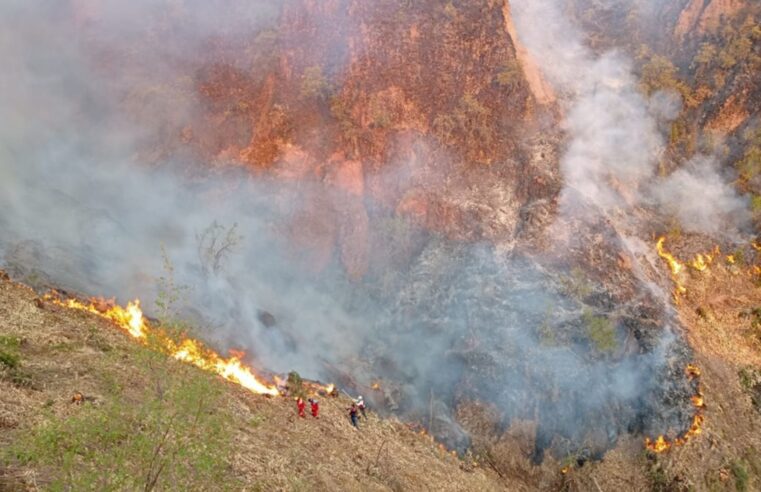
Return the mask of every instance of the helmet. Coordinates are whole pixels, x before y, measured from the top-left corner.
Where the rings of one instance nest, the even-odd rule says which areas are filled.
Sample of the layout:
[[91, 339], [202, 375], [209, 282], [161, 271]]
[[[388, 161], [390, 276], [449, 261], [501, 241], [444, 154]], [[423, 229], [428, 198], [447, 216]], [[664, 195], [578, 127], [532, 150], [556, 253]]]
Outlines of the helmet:
[[362, 400], [364, 398], [362, 396], [358, 396], [358, 400]]

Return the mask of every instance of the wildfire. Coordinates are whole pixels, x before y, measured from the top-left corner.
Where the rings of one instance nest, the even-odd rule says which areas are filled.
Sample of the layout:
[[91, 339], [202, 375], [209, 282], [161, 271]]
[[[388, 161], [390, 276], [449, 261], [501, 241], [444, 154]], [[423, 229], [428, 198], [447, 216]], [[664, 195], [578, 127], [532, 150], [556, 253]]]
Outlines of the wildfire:
[[[672, 279], [675, 285], [674, 298], [675, 302], [679, 304], [679, 297], [687, 292], [687, 290], [683, 283], [683, 278], [680, 274], [684, 272], [686, 264], [695, 270], [701, 272], [705, 272], [715, 259], [721, 257], [721, 252], [718, 244], [714, 249], [709, 252], [697, 254], [694, 258], [686, 263], [681, 262], [664, 248], [665, 240], [665, 236], [661, 236], [657, 241], [656, 246], [658, 256], [665, 260], [669, 267]], [[731, 255], [726, 258], [729, 263], [735, 263], [735, 257]]]
[[259, 381], [250, 368], [241, 362], [242, 354], [233, 354], [228, 358], [224, 358], [197, 340], [188, 337], [177, 343], [162, 330], [151, 328], [143, 316], [138, 299], [129, 303], [125, 309], [111, 302], [98, 299], [85, 303], [75, 299], [60, 299], [56, 294], [47, 294], [44, 300], [69, 308], [90, 312], [110, 320], [132, 337], [146, 344], [149, 336], [155, 339], [160, 350], [172, 357], [218, 375], [255, 393], [273, 396], [280, 395], [277, 387]]
[[664, 245], [665, 241], [665, 237], [660, 237], [656, 244], [658, 255], [666, 261], [671, 271], [672, 275], [676, 275], [680, 273], [683, 269], [684, 265], [677, 260], [674, 256], [665, 250]]
[[645, 441], [646, 448], [656, 453], [660, 453], [665, 451], [671, 448], [671, 443], [668, 442], [663, 435], [660, 435], [654, 442], [650, 438], [646, 438]]
[[[691, 397], [691, 402], [696, 410], [689, 429], [682, 435], [670, 441], [663, 435], [658, 436], [654, 441], [649, 438], [645, 438], [645, 448], [653, 452], [658, 453], [664, 452], [675, 446], [681, 446], [685, 444], [692, 438], [701, 434], [704, 421], [703, 411], [705, 407], [705, 402], [700, 384], [698, 382], [696, 394]], [[686, 376], [691, 380], [699, 378], [701, 373], [699, 368], [692, 364], [688, 364], [685, 369]]]
[[696, 366], [692, 364], [688, 364], [686, 367], [685, 372], [686, 374], [691, 380], [695, 378], [700, 377], [701, 373], [700, 369]]

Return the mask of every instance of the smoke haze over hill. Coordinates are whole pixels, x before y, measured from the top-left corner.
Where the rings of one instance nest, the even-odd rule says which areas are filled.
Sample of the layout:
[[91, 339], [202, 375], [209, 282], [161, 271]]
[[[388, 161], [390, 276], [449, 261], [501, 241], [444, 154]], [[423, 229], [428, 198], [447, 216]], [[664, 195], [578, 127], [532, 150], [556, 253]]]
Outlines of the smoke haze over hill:
[[[173, 267], [173, 283], [184, 287], [176, 304], [179, 315], [207, 326], [205, 335], [227, 348], [245, 348], [259, 367], [280, 373], [295, 369], [312, 378], [333, 378], [349, 372], [366, 388], [374, 378], [388, 379], [394, 391], [377, 402], [420, 421], [436, 398], [440, 435], [462, 448], [468, 440], [453, 417], [460, 401], [484, 400], [500, 407], [503, 427], [518, 418], [540, 420], [539, 449], [550, 448], [556, 435], [569, 442], [555, 447], [570, 453], [595, 435], [599, 452], [627, 432], [658, 432], [686, 421], [690, 407], [673, 401], [688, 394], [683, 382], [664, 383], [686, 355], [677, 342], [668, 296], [626, 272], [619, 292], [610, 288], [615, 282], [577, 268], [570, 254], [516, 247], [506, 255], [492, 244], [459, 241], [425, 228], [373, 198], [359, 199], [367, 211], [369, 227], [389, 251], [405, 250], [406, 259], [391, 258], [361, 279], [351, 278], [333, 254], [325, 268], [314, 268], [308, 240], [333, 227], [312, 209], [316, 202], [335, 215], [349, 214], [357, 200], [349, 191], [309, 176], [291, 181], [240, 166], [216, 167], [184, 149], [156, 149], [153, 144], [201, 112], [195, 56], [218, 39], [277, 28], [276, 1], [228, 11], [194, 1], [164, 12], [151, 2], [105, 2], [90, 19], [87, 1], [68, 4], [33, 1], [0, 5], [0, 55], [6, 66], [0, 77], [0, 106], [5, 116], [0, 126], [0, 249], [8, 265], [27, 277], [48, 275], [50, 284], [123, 301], [140, 296], [149, 307], [166, 287], [162, 247]], [[559, 163], [564, 187], [559, 196], [561, 226], [581, 218], [615, 256], [628, 244], [606, 220], [648, 203], [678, 217], [688, 229], [718, 236], [743, 227], [742, 201], [704, 159], [661, 180], [656, 174], [664, 139], [659, 124], [674, 116], [674, 97], [660, 93], [648, 99], [640, 93], [629, 61], [621, 53], [592, 54], [552, 0], [512, 1], [519, 35], [560, 94], [567, 143]], [[221, 255], [218, 267], [209, 266], [204, 233], [217, 222], [227, 234], [235, 224], [230, 254]], [[415, 162], [398, 159], [384, 168], [383, 183], [397, 187], [417, 171]], [[710, 197], [710, 207], [682, 205], [698, 188]], [[467, 99], [459, 105], [478, 115], [479, 105]], [[277, 326], [265, 326], [261, 312], [273, 313]]]

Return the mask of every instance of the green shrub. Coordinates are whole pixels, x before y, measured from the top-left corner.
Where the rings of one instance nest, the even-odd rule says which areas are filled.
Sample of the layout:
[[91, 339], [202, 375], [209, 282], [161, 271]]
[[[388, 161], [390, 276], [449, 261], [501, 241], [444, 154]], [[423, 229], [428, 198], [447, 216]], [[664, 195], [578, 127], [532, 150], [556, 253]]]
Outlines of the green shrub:
[[16, 354], [9, 351], [0, 350], [0, 366], [4, 366], [7, 368], [12, 370], [17, 368], [19, 364], [19, 356]]
[[287, 381], [287, 385], [290, 395], [305, 398], [306, 394], [303, 385], [303, 381], [299, 373], [295, 371], [291, 371], [288, 375]]
[[316, 65], [308, 67], [304, 70], [300, 91], [300, 97], [305, 99], [318, 97], [319, 99], [327, 96], [330, 90], [330, 85], [323, 73], [322, 67]]
[[503, 87], [510, 88], [520, 85], [524, 81], [523, 71], [518, 61], [514, 59], [504, 64], [498, 73], [495, 80], [496, 80], [497, 84]]
[[592, 286], [583, 270], [578, 267], [574, 267], [567, 276], [562, 277], [559, 281], [564, 292], [575, 299], [580, 300], [588, 296], [592, 291]]
[[14, 336], [0, 336], [0, 347], [11, 349], [18, 349], [22, 344], [21, 338]]
[[593, 346], [598, 352], [605, 353], [612, 353], [617, 347], [616, 331], [612, 321], [605, 317], [594, 315], [588, 308], [583, 311], [582, 317], [586, 330], [586, 334]]
[[100, 405], [85, 404], [78, 406], [75, 415], [58, 417], [50, 412], [41, 424], [21, 435], [14, 446], [5, 452], [3, 458], [46, 470], [49, 490], [146, 490], [165, 489], [188, 490], [234, 490], [238, 485], [228, 471], [231, 436], [228, 416], [220, 411], [221, 387], [208, 375], [191, 367], [180, 367], [172, 371], [164, 369], [156, 373], [155, 394], [143, 394], [139, 400], [130, 400], [123, 395], [111, 395]]
[[748, 490], [748, 486], [749, 474], [745, 465], [742, 461], [732, 461], [730, 464], [730, 468], [735, 478], [735, 487], [738, 492], [744, 492]]

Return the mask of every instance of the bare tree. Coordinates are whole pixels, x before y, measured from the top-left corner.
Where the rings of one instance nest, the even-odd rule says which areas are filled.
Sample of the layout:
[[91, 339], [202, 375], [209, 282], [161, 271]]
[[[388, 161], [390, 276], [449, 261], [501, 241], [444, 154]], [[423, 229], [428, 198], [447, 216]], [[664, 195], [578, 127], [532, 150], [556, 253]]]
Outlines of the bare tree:
[[201, 233], [196, 235], [199, 259], [204, 275], [217, 274], [222, 268], [224, 262], [236, 249], [240, 244], [243, 238], [237, 231], [238, 224], [236, 223], [229, 227], [224, 226], [215, 221]]

